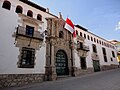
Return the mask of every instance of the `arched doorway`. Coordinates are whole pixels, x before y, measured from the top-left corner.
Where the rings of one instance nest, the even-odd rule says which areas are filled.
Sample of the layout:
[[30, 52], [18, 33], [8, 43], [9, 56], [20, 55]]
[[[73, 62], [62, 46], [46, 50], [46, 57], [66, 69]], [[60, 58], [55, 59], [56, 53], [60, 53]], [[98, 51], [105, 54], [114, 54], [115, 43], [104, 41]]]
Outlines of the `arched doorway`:
[[58, 50], [56, 54], [56, 71], [57, 75], [69, 75], [68, 62], [67, 56], [65, 52], [62, 50]]

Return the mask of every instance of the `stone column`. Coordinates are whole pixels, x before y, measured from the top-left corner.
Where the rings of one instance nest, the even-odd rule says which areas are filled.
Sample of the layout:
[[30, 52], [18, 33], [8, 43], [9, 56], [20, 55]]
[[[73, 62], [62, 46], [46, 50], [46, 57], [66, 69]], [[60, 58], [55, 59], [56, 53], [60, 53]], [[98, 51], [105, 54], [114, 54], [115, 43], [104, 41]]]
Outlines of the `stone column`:
[[54, 40], [50, 40], [52, 41], [51, 44], [51, 72], [52, 70], [51, 74], [51, 78], [52, 80], [56, 80], [57, 77], [55, 64], [55, 47], [54, 49], [55, 41]]
[[[50, 49], [48, 53], [50, 54], [48, 56], [51, 56], [45, 61], [50, 60], [50, 62], [49, 61], [45, 63], [49, 64], [49, 65], [46, 65], [45, 80], [56, 80], [57, 77], [57, 75], [56, 75], [56, 68], [55, 68], [55, 50], [54, 50], [54, 45], [56, 44], [54, 42], [53, 40], [50, 40], [50, 43], [49, 43], [49, 48]], [[48, 63], [49, 62], [49, 63]]]

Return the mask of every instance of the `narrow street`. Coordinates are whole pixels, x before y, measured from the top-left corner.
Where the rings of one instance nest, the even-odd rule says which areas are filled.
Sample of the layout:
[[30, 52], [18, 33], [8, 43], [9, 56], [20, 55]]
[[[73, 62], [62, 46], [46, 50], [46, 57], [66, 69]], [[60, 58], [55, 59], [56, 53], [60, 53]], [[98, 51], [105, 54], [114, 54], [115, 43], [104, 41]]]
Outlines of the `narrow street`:
[[55, 81], [48, 81], [40, 83], [39, 83], [28, 85], [23, 86], [19, 87], [14, 87], [2, 89], [0, 90], [120, 90], [120, 68], [118, 69], [112, 70], [100, 72], [95, 73], [87, 75], [76, 77], [70, 77], [62, 79]]

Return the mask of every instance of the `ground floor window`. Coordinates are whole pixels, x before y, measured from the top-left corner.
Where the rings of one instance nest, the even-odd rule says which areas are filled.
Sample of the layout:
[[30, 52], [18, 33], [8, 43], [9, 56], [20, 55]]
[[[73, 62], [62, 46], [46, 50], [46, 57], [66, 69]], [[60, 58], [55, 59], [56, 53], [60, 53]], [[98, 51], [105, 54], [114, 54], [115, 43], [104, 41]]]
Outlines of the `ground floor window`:
[[86, 62], [86, 58], [82, 57], [80, 57], [81, 62], [80, 60], [81, 64], [81, 69], [87, 69]]
[[35, 58], [35, 49], [23, 47], [21, 52], [21, 56], [20, 61], [19, 68], [34, 68]]

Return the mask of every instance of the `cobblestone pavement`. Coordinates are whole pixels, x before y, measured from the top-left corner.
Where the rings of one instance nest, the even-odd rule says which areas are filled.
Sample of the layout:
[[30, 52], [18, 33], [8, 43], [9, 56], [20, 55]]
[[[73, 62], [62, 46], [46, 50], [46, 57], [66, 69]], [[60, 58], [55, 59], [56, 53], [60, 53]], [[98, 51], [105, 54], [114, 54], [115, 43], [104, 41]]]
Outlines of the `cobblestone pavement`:
[[0, 90], [120, 90], [120, 68], [118, 69], [112, 70], [101, 72], [99, 72], [87, 75], [76, 77], [72, 77], [56, 80], [58, 81], [47, 81], [45, 82], [32, 84], [19, 87], [13, 87], [1, 89]]

